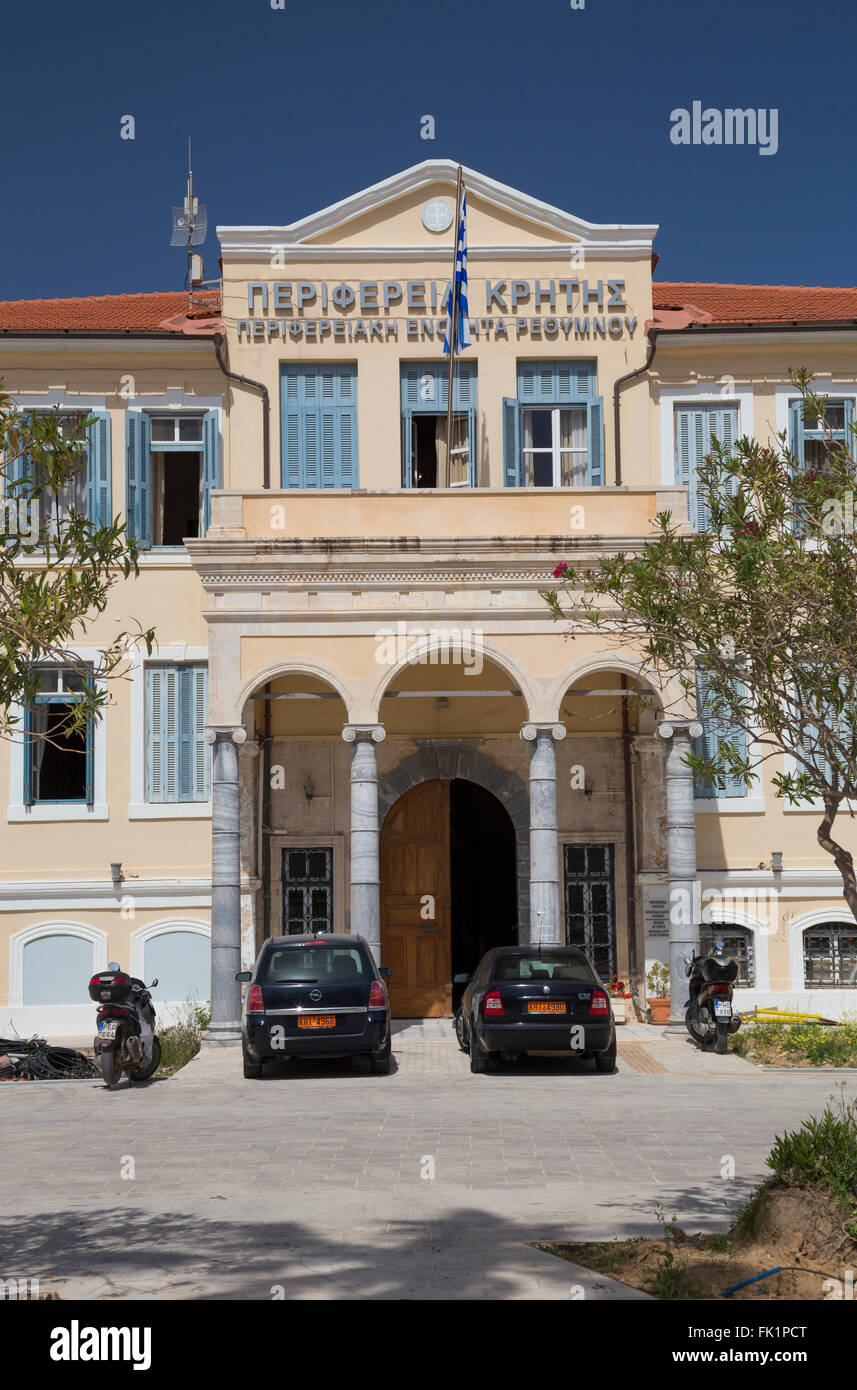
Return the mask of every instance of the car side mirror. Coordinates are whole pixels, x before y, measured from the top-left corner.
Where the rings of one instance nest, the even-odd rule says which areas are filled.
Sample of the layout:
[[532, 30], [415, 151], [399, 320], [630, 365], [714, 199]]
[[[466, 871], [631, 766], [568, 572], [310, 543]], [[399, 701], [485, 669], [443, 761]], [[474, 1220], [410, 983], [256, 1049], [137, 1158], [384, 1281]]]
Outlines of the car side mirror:
[[384, 967], [379, 969], [379, 974], [382, 978], [387, 979], [391, 978], [393, 974], [392, 969]]
[[236, 981], [241, 982], [249, 982], [252, 978], [252, 971], [243, 971], [236, 974], [235, 977]]
[[466, 974], [458, 974], [453, 977], [453, 984], [464, 984], [466, 985], [469, 981], [469, 976]]
[[157, 986], [159, 982], [158, 977], [154, 978], [149, 987], [151, 989]]

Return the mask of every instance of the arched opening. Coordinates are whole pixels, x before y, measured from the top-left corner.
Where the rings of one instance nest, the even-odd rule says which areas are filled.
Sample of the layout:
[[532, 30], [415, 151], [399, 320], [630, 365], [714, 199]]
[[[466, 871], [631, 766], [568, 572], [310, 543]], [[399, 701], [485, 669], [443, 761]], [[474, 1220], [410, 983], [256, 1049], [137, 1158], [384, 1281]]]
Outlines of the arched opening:
[[393, 971], [389, 986], [393, 1017], [439, 1017], [451, 1015], [460, 990], [453, 991], [453, 975], [471, 973], [488, 947], [514, 943], [517, 932], [515, 829], [502, 803], [484, 788], [463, 779], [435, 779], [411, 787], [390, 808], [382, 826], [380, 851], [382, 963]]

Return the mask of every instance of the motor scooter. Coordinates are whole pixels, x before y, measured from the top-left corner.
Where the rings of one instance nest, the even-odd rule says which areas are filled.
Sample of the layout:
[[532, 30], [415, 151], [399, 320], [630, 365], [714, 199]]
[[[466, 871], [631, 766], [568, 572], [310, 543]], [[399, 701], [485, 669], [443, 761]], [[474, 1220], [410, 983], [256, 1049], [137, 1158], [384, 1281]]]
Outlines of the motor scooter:
[[155, 1011], [150, 992], [158, 983], [157, 977], [148, 988], [144, 982], [123, 972], [117, 963], [111, 963], [105, 971], [93, 976], [89, 983], [89, 996], [99, 1004], [97, 1019], [98, 1031], [94, 1039], [94, 1054], [108, 1088], [115, 1090], [124, 1074], [132, 1082], [148, 1080], [159, 1067], [161, 1060], [161, 1046], [155, 1031]]
[[689, 978], [689, 998], [686, 1002], [685, 1022], [689, 1033], [702, 1049], [712, 1049], [719, 1054], [726, 1054], [728, 1050], [728, 1036], [740, 1028], [742, 1021], [740, 1013], [734, 1012], [732, 1006], [734, 982], [738, 974], [738, 963], [726, 955], [723, 940], [717, 940], [713, 951], [706, 956], [698, 955], [686, 958], [686, 973]]

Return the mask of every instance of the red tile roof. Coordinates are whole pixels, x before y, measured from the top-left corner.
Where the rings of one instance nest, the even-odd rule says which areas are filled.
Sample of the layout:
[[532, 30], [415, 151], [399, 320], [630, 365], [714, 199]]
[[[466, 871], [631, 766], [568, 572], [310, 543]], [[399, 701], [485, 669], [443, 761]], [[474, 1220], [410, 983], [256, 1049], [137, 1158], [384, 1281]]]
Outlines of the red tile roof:
[[747, 285], [683, 282], [653, 282], [653, 300], [657, 323], [669, 326], [675, 325], [662, 320], [663, 311], [696, 309], [700, 314], [689, 313], [692, 321], [717, 324], [740, 323], [795, 323], [857, 320], [857, 288], [831, 288], [815, 286]]
[[196, 298], [201, 303], [189, 320], [187, 312], [188, 300], [187, 291], [181, 291], [97, 296], [82, 298], [27, 300], [0, 302], [0, 331], [141, 333], [170, 332], [178, 334], [214, 332], [219, 327], [220, 297], [216, 290], [198, 292]]

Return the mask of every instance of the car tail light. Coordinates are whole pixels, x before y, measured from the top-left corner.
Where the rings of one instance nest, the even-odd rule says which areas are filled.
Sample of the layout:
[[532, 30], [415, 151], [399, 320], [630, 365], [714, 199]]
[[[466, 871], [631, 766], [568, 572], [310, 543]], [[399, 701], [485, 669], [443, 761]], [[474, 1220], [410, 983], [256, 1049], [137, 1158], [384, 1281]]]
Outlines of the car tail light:
[[379, 981], [373, 981], [370, 987], [369, 1004], [369, 1008], [383, 1008], [386, 1004], [386, 999], [384, 987]]
[[247, 996], [246, 1009], [248, 1014], [253, 1013], [264, 1013], [264, 1006], [261, 989], [257, 984], [253, 984], [250, 989]]
[[498, 990], [492, 990], [485, 996], [483, 1004], [483, 1013], [492, 1015], [496, 1017], [504, 1016], [504, 1009], [501, 997]]
[[609, 998], [605, 992], [597, 989], [593, 991], [589, 1014], [591, 1015], [607, 1015], [609, 1012]]

